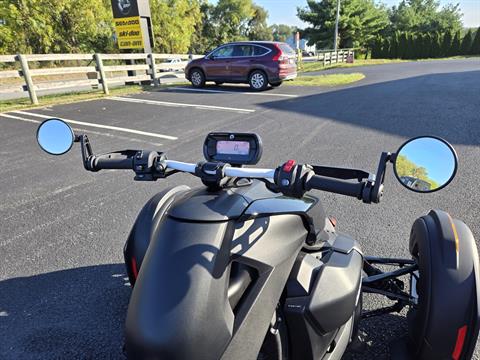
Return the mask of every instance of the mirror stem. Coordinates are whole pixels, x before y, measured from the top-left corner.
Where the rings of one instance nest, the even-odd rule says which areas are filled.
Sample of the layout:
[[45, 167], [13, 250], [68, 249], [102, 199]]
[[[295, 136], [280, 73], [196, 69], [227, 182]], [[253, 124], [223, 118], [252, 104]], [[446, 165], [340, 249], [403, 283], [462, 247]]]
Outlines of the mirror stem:
[[378, 167], [376, 174], [376, 180], [374, 185], [371, 191], [371, 195], [370, 197], [371, 201], [378, 204], [383, 194], [383, 185], [385, 177], [386, 171], [386, 166], [388, 162], [392, 162], [392, 157], [394, 157], [394, 154], [387, 152], [382, 152]]
[[96, 157], [93, 155], [93, 151], [87, 135], [86, 134], [77, 135], [75, 141], [77, 141], [77, 136], [81, 146], [82, 158], [84, 166], [85, 169], [89, 171], [96, 171], [94, 168], [93, 163]]

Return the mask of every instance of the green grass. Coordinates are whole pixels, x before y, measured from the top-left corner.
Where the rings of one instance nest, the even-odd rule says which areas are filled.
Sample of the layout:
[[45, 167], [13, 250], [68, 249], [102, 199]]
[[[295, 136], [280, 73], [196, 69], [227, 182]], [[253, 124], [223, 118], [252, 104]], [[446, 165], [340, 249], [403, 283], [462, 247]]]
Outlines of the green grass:
[[[94, 91], [90, 91], [74, 92], [63, 94], [47, 95], [38, 97], [39, 105], [32, 105], [29, 98], [25, 98], [0, 101], [0, 113], [15, 110], [56, 105], [103, 98], [106, 97], [102, 90], [96, 90]], [[143, 87], [139, 85], [129, 85], [115, 88], [110, 88], [110, 96], [115, 96], [140, 93], [146, 90], [153, 90], [156, 88], [150, 87]], [[164, 87], [169, 87], [179, 85], [183, 85], [186, 83], [180, 83], [161, 85], [158, 89]]]
[[408, 60], [396, 59], [368, 59], [366, 60], [360, 59], [353, 62], [355, 63], [341, 63], [324, 66], [322, 61], [304, 62], [301, 72], [310, 72], [321, 71], [326, 69], [337, 68], [343, 68], [374, 65], [379, 65], [383, 64], [404, 62]]
[[455, 56], [453, 57], [442, 58], [422, 59], [362, 59], [358, 59], [354, 60], [354, 63], [341, 63], [324, 66], [322, 61], [318, 61], [304, 62], [303, 67], [300, 72], [305, 73], [326, 70], [324, 69], [339, 68], [346, 68], [362, 66], [380, 65], [385, 64], [406, 62], [419, 61], [426, 61], [447, 60], [464, 59], [476, 56]]
[[337, 86], [349, 84], [360, 80], [366, 77], [361, 73], [352, 73], [350, 74], [331, 74], [312, 76], [300, 76], [295, 79], [296, 80], [285, 82], [285, 85], [302, 86]]

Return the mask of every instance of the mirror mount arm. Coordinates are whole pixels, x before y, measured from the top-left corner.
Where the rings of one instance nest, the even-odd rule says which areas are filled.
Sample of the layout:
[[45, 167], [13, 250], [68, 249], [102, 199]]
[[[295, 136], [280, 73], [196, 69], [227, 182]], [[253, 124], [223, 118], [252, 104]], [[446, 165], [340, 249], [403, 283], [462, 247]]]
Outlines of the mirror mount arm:
[[396, 153], [395, 155], [389, 152], [382, 152], [380, 160], [378, 166], [373, 186], [370, 191], [370, 202], [379, 203], [383, 194], [383, 185], [385, 177], [386, 171], [386, 167], [389, 162], [394, 162]]
[[92, 147], [89, 140], [87, 135], [86, 134], [82, 134], [80, 135], [75, 135], [75, 142], [80, 142], [81, 148], [82, 158], [84, 166], [85, 169], [89, 171], [95, 172], [97, 171], [94, 166], [94, 164], [96, 157], [93, 153]]

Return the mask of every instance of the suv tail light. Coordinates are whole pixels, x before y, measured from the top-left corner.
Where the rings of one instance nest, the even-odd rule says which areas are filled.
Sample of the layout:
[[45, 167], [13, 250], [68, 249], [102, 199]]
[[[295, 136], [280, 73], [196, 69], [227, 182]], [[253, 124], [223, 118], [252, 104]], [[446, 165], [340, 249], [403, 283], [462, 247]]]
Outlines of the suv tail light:
[[274, 61], [278, 61], [279, 68], [282, 70], [287, 68], [290, 62], [288, 55], [284, 54], [282, 50], [276, 43], [275, 46], [277, 48], [278, 52], [273, 56], [272, 60]]
[[278, 64], [283, 64], [287, 65], [289, 63], [289, 59], [287, 55], [286, 56], [277, 44], [275, 44], [276, 49], [278, 50], [277, 54], [274, 55], [272, 59], [273, 61], [277, 61], [280, 63]]

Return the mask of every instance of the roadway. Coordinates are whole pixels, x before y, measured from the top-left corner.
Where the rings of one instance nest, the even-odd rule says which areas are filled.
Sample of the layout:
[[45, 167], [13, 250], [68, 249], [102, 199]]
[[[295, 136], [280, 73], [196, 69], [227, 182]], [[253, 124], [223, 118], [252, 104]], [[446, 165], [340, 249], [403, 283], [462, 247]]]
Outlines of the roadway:
[[[35, 132], [39, 122], [51, 116], [72, 120], [72, 127], [88, 134], [97, 153], [127, 148], [144, 148], [165, 151], [170, 159], [193, 162], [201, 159], [203, 138], [209, 131], [220, 130], [257, 132], [263, 138], [264, 152], [260, 167], [274, 167], [288, 159], [309, 163], [361, 168], [375, 172], [381, 151], [394, 151], [408, 138], [424, 134], [438, 135], [450, 141], [457, 150], [460, 163], [456, 179], [445, 190], [428, 195], [409, 192], [396, 182], [390, 168], [386, 178], [384, 199], [377, 205], [366, 205], [354, 199], [325, 193], [318, 193], [328, 213], [338, 219], [337, 229], [358, 239], [367, 255], [407, 257], [410, 227], [414, 220], [432, 208], [444, 209], [470, 226], [476, 238], [480, 239], [479, 207], [480, 149], [480, 63], [478, 59], [404, 63], [348, 69], [328, 70], [338, 72], [363, 72], [367, 78], [349, 86], [329, 88], [307, 88], [284, 86], [261, 93], [251, 93], [246, 87], [210, 86], [204, 91], [192, 91], [187, 87], [176, 87], [134, 95], [0, 114], [0, 339], [0, 359], [107, 358], [122, 358], [123, 325], [130, 292], [123, 265], [122, 248], [137, 214], [146, 200], [165, 187], [183, 183], [191, 186], [200, 185], [198, 180], [186, 174], [153, 183], [134, 183], [132, 173], [113, 171], [90, 173], [82, 169], [79, 147], [62, 157], [52, 157], [42, 152], [35, 142]], [[388, 342], [406, 330], [404, 313], [367, 320], [361, 327], [368, 335], [368, 346], [363, 354], [347, 354], [346, 359], [389, 359]], [[367, 307], [380, 304], [380, 299], [369, 295], [365, 300]]]

